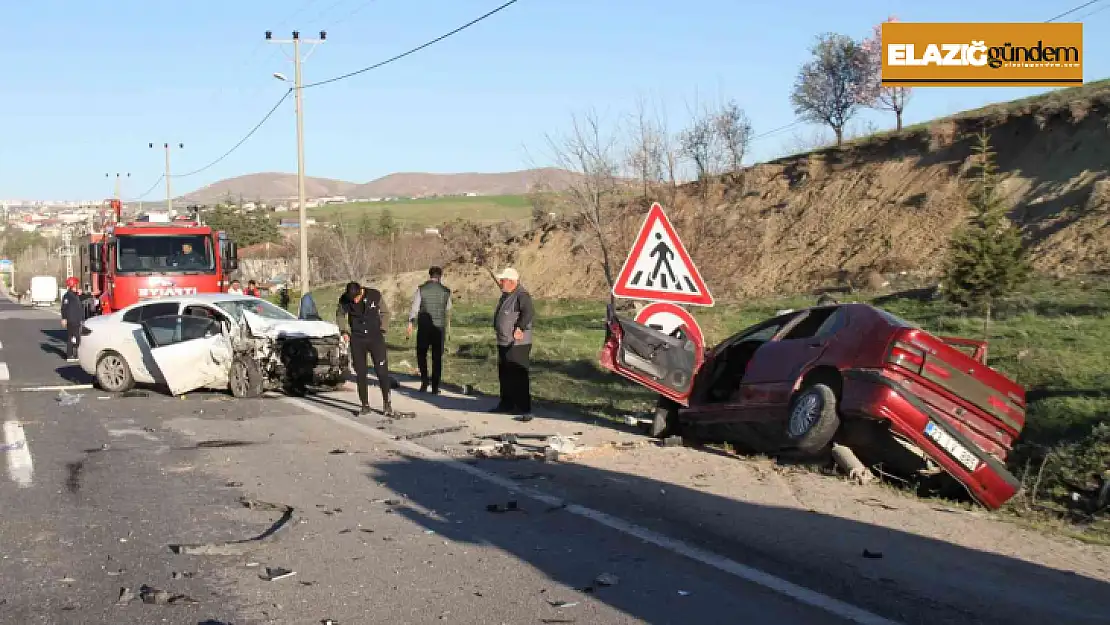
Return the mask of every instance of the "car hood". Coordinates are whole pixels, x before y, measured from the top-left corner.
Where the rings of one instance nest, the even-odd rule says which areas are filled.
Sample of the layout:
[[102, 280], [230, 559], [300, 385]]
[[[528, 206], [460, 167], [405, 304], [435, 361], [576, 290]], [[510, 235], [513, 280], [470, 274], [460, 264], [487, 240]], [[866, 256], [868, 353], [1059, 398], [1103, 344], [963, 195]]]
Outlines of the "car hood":
[[339, 335], [339, 328], [335, 324], [324, 321], [298, 320], [279, 320], [264, 318], [247, 310], [243, 311], [243, 317], [252, 335], [259, 337], [276, 338], [321, 338]]

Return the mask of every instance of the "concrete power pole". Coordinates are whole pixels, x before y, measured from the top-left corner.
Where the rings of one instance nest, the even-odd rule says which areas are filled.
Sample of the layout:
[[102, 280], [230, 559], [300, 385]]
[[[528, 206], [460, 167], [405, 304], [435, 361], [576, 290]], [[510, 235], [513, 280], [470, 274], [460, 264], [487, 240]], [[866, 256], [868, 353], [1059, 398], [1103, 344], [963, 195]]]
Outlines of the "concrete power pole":
[[66, 268], [66, 277], [74, 276], [73, 265], [74, 250], [72, 244], [72, 233], [70, 227], [67, 226], [62, 229], [62, 244], [61, 255], [65, 258]]
[[[310, 291], [310, 273], [308, 247], [304, 152], [303, 110], [302, 77], [302, 62], [307, 60], [308, 56], [301, 58], [301, 43], [309, 44], [313, 46], [309, 53], [326, 40], [326, 31], [320, 31], [318, 39], [311, 40], [301, 39], [299, 31], [293, 31], [291, 40], [273, 40], [271, 31], [265, 31], [265, 39], [270, 42], [280, 44], [293, 43], [294, 87], [297, 131], [299, 243], [300, 249], [300, 282], [302, 296]], [[274, 76], [280, 80], [287, 81], [284, 75], [275, 72]]]
[[[172, 191], [171, 178], [170, 151], [171, 147], [169, 143], [164, 143], [163, 145], [165, 152], [165, 171], [164, 175], [166, 187], [166, 207], [167, 214], [172, 213]], [[180, 150], [184, 147], [183, 143], [178, 143], [177, 146]], [[149, 148], [154, 148], [154, 143], [148, 143]]]

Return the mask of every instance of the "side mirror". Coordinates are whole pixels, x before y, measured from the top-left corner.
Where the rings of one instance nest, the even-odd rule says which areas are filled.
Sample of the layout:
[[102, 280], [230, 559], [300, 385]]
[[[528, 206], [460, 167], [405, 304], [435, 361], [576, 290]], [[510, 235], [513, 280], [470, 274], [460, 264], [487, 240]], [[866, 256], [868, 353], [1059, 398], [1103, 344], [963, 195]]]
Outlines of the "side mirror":
[[88, 247], [88, 256], [90, 271], [94, 273], [103, 273], [103, 265], [101, 257], [102, 249], [102, 244], [98, 243], [90, 243]]

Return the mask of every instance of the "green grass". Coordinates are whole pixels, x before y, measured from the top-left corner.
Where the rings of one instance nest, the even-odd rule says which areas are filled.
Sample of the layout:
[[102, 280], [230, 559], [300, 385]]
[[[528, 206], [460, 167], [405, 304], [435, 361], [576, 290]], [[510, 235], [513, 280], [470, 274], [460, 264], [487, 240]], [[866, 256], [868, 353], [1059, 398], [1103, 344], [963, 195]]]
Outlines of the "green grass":
[[[1110, 285], [1106, 278], [1060, 281], [1039, 279], [1015, 296], [999, 303], [990, 330], [989, 363], [1021, 383], [1029, 393], [1027, 426], [1009, 462], [1014, 474], [1025, 479], [1028, 494], [1016, 498], [1009, 508], [1027, 519], [1085, 521], [1083, 515], [1064, 511], [1071, 490], [1110, 466], [1110, 424], [1098, 435], [1095, 427], [1110, 420]], [[533, 351], [532, 390], [537, 403], [582, 413], [604, 420], [644, 414], [654, 408], [654, 395], [597, 367], [597, 355], [604, 337], [605, 302], [537, 300], [537, 318]], [[444, 382], [471, 386], [482, 393], [497, 394], [496, 352], [491, 339], [492, 302], [456, 306], [444, 364]], [[783, 308], [797, 308], [813, 304], [814, 297], [786, 297], [693, 311], [711, 345]], [[943, 301], [920, 301], [909, 297], [884, 300], [882, 307], [934, 333], [982, 338], [984, 319], [965, 315]], [[389, 335], [391, 367], [397, 372], [415, 372], [414, 342], [403, 337], [405, 309], [395, 312]], [[1071, 534], [1110, 539], [1110, 521], [1068, 528]], [[323, 316], [331, 318], [339, 288], [335, 286], [317, 290], [316, 296]], [[857, 296], [856, 301], [875, 302], [875, 296]]]
[[333, 205], [308, 210], [309, 215], [319, 220], [333, 220], [340, 217], [352, 221], [360, 219], [365, 215], [376, 221], [387, 208], [394, 220], [407, 226], [416, 227], [436, 226], [460, 218], [478, 222], [492, 222], [529, 219], [531, 215], [531, 205], [527, 197], [519, 195], [500, 195], [502, 196], [443, 197], [420, 199], [403, 199], [386, 202], [368, 202]]

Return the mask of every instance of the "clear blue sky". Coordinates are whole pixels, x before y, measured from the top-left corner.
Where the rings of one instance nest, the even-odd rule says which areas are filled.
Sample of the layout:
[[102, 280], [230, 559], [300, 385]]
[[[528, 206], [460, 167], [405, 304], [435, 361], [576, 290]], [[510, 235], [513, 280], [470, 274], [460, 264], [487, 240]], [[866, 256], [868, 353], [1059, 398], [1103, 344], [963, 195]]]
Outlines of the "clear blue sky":
[[[363, 182], [395, 171], [504, 171], [546, 163], [544, 134], [565, 129], [571, 113], [593, 106], [612, 120], [632, 110], [639, 95], [662, 100], [676, 130], [685, 123], [688, 102], [734, 98], [745, 108], [758, 134], [793, 121], [788, 89], [814, 35], [827, 30], [863, 37], [874, 23], [893, 13], [905, 21], [1041, 21], [1080, 4], [1082, 0], [1016, 0], [1001, 4], [958, 1], [685, 0], [522, 0], [504, 12], [444, 42], [380, 70], [305, 92], [307, 174]], [[185, 142], [185, 149], [173, 154], [174, 171], [183, 172], [203, 166], [230, 148], [286, 90], [270, 73], [293, 70], [276, 45], [262, 43], [266, 28], [284, 37], [296, 26], [306, 37], [325, 27], [329, 39], [305, 64], [306, 83], [369, 65], [445, 32], [500, 4], [500, 0], [198, 0], [189, 2], [37, 0], [2, 3], [7, 63], [0, 100], [4, 144], [0, 145], [0, 198], [95, 199], [111, 194], [104, 173], [131, 172], [124, 196], [140, 195], [163, 171], [162, 151], [148, 149], [147, 142]], [[296, 171], [294, 115], [291, 99], [255, 137], [222, 163], [196, 176], [175, 180], [175, 195], [228, 176], [261, 171]], [[936, 88], [918, 90], [905, 115], [908, 123], [1034, 92], [1026, 89]], [[1110, 77], [1110, 9], [1085, 19], [1086, 80]], [[792, 141], [790, 132], [758, 141], [755, 159], [780, 154]], [[881, 128], [893, 125], [892, 116], [868, 114]], [[161, 198], [161, 187], [147, 197]]]

